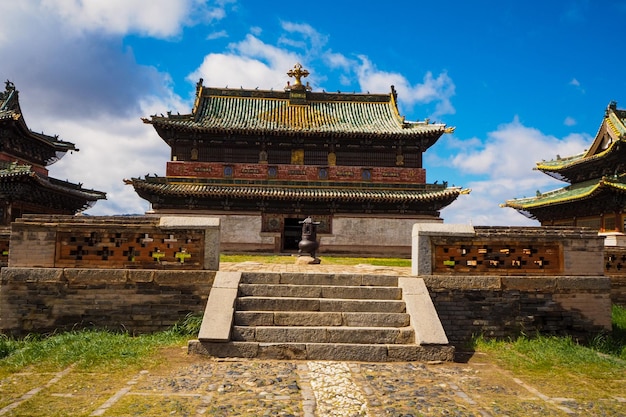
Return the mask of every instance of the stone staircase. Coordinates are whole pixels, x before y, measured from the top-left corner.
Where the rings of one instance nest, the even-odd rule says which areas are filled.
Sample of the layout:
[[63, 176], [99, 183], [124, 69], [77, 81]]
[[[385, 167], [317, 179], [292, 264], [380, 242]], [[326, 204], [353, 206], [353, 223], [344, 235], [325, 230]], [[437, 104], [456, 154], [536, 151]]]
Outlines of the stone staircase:
[[218, 272], [210, 294], [198, 339], [189, 342], [189, 352], [219, 357], [234, 357], [274, 359], [338, 360], [377, 362], [394, 361], [414, 361], [453, 360], [454, 348], [449, 345], [424, 284], [420, 278], [377, 275], [342, 274]]

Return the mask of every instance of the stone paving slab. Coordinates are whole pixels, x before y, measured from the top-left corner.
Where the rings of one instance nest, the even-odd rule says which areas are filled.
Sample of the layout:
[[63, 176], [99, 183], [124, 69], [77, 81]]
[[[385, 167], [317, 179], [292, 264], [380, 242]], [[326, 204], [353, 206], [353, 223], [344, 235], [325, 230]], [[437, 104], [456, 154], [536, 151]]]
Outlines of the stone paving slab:
[[[71, 415], [112, 416], [127, 415], [160, 416], [166, 415], [211, 416], [418, 416], [623, 416], [626, 409], [626, 393], [600, 398], [586, 398], [577, 392], [561, 392], [548, 397], [541, 386], [534, 386], [523, 379], [501, 369], [477, 355], [467, 363], [425, 363], [421, 362], [375, 363], [346, 361], [286, 360], [219, 360], [188, 355], [178, 347], [161, 352], [160, 364], [146, 370], [135, 370], [121, 380], [108, 378], [106, 370], [98, 374], [82, 374], [80, 369], [69, 367], [55, 373], [27, 375], [37, 383], [28, 385], [9, 396], [5, 395], [9, 387], [16, 391], [15, 383], [23, 381], [25, 375], [17, 374], [0, 379], [1, 416], [25, 415], [22, 410], [28, 405], [35, 415], [70, 415], [62, 411], [80, 403], [80, 411]], [[64, 380], [73, 380], [73, 384], [66, 384]]]

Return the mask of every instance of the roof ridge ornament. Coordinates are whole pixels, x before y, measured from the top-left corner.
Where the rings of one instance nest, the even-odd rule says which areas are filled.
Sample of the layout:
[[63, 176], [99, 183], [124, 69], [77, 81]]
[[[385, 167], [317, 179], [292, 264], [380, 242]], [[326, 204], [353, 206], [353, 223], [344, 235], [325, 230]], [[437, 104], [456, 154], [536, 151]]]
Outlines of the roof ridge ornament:
[[311, 74], [308, 70], [304, 69], [300, 63], [296, 63], [293, 69], [291, 69], [286, 73], [291, 79], [291, 77], [295, 78], [295, 82], [292, 86], [289, 81], [285, 87], [285, 91], [298, 90], [305, 90], [309, 91], [312, 89], [307, 81], [306, 87], [302, 84], [301, 79], [306, 77]]

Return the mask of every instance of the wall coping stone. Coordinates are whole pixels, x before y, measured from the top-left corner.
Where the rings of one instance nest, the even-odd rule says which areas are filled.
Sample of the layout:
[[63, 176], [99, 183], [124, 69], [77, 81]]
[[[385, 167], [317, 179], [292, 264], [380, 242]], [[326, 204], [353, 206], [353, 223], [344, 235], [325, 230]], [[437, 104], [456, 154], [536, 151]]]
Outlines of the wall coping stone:
[[421, 276], [429, 289], [452, 289], [475, 290], [537, 290], [554, 292], [558, 290], [576, 290], [580, 289], [589, 290], [608, 291], [611, 287], [611, 279], [607, 276], [539, 276], [531, 275], [521, 276], [471, 275], [427, 275]]

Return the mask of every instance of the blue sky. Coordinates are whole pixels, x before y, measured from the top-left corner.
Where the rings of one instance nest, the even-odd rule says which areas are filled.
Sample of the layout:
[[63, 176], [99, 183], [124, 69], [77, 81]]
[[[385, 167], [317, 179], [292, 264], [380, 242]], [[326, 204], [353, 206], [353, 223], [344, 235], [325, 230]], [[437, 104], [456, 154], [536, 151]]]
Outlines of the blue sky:
[[289, 2], [246, 0], [154, 0], [148, 1], [24, 0], [0, 3], [0, 77], [16, 83], [28, 127], [75, 143], [80, 150], [50, 167], [51, 176], [107, 192], [108, 198], [87, 212], [92, 215], [142, 213], [150, 207], [122, 179], [156, 173], [163, 175], [170, 151], [151, 126], [143, 124], [139, 118], [170, 110], [188, 114], [192, 107], [195, 84], [201, 76], [206, 86], [281, 89], [288, 79], [285, 73], [298, 61], [312, 73], [307, 79], [315, 90], [389, 92], [392, 84], [398, 92], [400, 112], [409, 120], [430, 120], [457, 127], [453, 134], [444, 135], [424, 156], [428, 182], [444, 181], [473, 190], [441, 212], [446, 223], [471, 223], [477, 225], [537, 225], [513, 210], [498, 207], [504, 200], [558, 188], [564, 184], [532, 169], [537, 161], [582, 152], [590, 145], [611, 99], [626, 109], [626, 56], [623, 45], [626, 34], [626, 0], [589, 1], [395, 1], [383, 2], [343, 1]]

